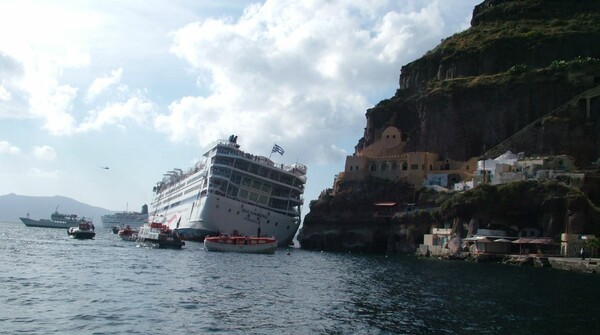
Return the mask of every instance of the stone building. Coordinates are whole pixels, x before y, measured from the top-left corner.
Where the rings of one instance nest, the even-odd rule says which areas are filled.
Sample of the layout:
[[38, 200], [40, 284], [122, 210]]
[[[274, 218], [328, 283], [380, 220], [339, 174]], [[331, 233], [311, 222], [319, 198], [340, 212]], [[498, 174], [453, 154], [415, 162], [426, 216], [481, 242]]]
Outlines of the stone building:
[[382, 134], [381, 138], [370, 145], [358, 150], [353, 156], [347, 156], [344, 171], [338, 175], [338, 180], [353, 181], [361, 181], [370, 176], [393, 181], [398, 181], [402, 180], [418, 187], [422, 186], [435, 185], [447, 188], [458, 182], [471, 179], [477, 167], [477, 158], [473, 158], [467, 161], [456, 161], [448, 159], [442, 160], [437, 153], [423, 152], [404, 152], [405, 141], [403, 142], [400, 130], [393, 126], [385, 129]]

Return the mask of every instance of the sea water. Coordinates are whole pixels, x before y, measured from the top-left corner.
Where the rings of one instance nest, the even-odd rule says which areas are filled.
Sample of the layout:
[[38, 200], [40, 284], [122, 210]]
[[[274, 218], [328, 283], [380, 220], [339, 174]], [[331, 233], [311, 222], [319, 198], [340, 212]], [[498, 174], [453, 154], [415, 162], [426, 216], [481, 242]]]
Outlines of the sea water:
[[551, 269], [424, 259], [408, 256], [378, 256], [355, 254], [314, 252], [291, 248], [279, 248], [274, 255], [261, 255], [205, 252], [201, 243], [187, 242], [182, 250], [147, 249], [122, 240], [107, 229], [97, 229], [96, 240], [72, 240], [63, 229], [29, 228], [20, 223], [0, 223], [0, 334], [343, 334], [591, 334], [600, 331], [600, 275], [565, 272]]

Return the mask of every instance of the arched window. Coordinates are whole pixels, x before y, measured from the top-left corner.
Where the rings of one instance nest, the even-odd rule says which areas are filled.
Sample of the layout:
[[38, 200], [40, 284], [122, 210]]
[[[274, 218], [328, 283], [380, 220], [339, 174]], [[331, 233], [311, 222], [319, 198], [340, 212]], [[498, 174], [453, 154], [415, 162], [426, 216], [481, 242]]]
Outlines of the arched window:
[[371, 166], [370, 170], [373, 172], [375, 172], [377, 168], [376, 164], [374, 163], [372, 163]]
[[383, 162], [381, 165], [381, 170], [382, 172], [387, 170], [387, 162]]
[[408, 168], [408, 166], [407, 162], [403, 162], [402, 165], [402, 170], [406, 171]]

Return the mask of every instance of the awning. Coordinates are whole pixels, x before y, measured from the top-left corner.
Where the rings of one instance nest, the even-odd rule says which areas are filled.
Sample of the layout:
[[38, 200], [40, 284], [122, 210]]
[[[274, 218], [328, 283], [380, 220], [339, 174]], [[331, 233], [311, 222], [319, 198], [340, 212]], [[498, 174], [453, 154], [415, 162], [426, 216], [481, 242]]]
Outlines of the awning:
[[553, 242], [552, 238], [520, 238], [516, 240], [511, 243], [522, 244], [553, 244]]

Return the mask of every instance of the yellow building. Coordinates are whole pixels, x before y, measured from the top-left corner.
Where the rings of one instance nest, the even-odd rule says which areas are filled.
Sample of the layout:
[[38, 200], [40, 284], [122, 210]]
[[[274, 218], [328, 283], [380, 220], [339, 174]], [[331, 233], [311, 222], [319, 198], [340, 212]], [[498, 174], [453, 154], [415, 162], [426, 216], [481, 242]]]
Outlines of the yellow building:
[[347, 156], [344, 171], [339, 176], [348, 181], [363, 181], [369, 176], [395, 181], [403, 180], [416, 186], [429, 185], [436, 185], [447, 187], [457, 182], [471, 178], [477, 167], [477, 158], [473, 158], [468, 161], [440, 160], [438, 154], [427, 152], [404, 152], [405, 143], [401, 139], [401, 132], [395, 127], [388, 127], [383, 131], [381, 139], [357, 152], [351, 156]]

